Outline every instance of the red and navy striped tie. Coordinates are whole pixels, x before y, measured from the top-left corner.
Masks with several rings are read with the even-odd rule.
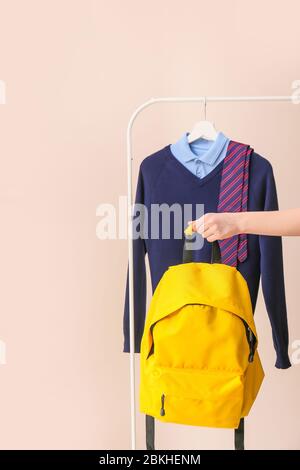
[[[236,212],[247,211],[248,195],[249,161],[253,149],[248,145],[233,141],[229,141],[227,153],[225,157],[222,172],[222,176],[220,188],[218,207],[218,212]],[[236,235],[224,240],[220,240],[219,243],[221,253],[222,263],[232,266],[237,266],[238,261],[243,262],[247,257],[247,234]]]

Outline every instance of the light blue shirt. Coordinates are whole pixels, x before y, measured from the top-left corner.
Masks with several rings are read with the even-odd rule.
[[[185,167],[198,177],[202,178],[212,171],[225,157],[230,139],[221,132],[218,133],[215,141],[208,140],[201,138],[195,141],[190,144],[187,139],[189,132],[185,132],[177,142],[171,145],[171,152]]]

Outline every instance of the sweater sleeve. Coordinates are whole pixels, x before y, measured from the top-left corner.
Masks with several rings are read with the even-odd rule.
[[[282,369],[289,368],[291,365],[288,354],[288,329],[284,279],[282,244],[282,237],[272,236],[260,236],[259,239],[260,248],[261,278],[262,287],[265,303],[272,329],[272,336],[277,358],[276,359],[275,367]],[[269,211],[278,210],[278,203],[276,187],[272,166],[270,164],[266,176],[264,200],[264,210]]]
[[[134,336],[135,352],[140,352],[140,345],[143,332],[146,310],[146,267],[145,263],[146,247],[144,237],[139,235],[137,238],[133,237],[133,269],[134,305],[134,325],[135,329]],[[143,231],[143,216],[140,212],[137,204],[144,204],[144,182],[141,167],[139,172],[135,199],[134,214],[133,218],[136,222],[136,228],[140,235]],[[123,329],[124,339],[123,352],[130,352],[129,307],[129,269],[127,265],[127,275],[125,297],[125,301],[123,321]]]

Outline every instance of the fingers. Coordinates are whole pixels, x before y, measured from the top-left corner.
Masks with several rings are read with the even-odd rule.
[[[187,222],[192,225],[192,229],[195,233],[196,232],[203,236],[202,237],[206,239],[210,242],[213,241],[218,240],[219,230],[218,232],[218,227],[212,214],[207,213],[202,216],[199,219],[192,221]]]
[[[197,233],[202,234],[204,230],[204,216],[202,216],[198,219],[193,221],[190,221],[187,223],[192,225],[192,230],[195,232],[199,232]]]
[[[192,221],[190,221],[187,223],[192,225],[192,230],[195,232],[197,232],[203,236],[205,236],[203,234],[209,229],[211,225],[209,221],[208,215],[204,215],[199,218],[199,219]]]
[[[191,223],[192,231],[197,232],[210,242],[217,240],[222,240],[230,237],[239,233],[239,225],[237,217],[243,215],[236,213],[207,213],[198,219],[189,223]]]
[[[206,238],[208,242],[214,241],[218,238],[217,235],[216,225],[215,227],[214,225],[207,228],[206,228],[202,234],[203,238]]]

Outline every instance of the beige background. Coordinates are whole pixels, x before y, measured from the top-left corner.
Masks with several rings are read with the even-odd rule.
[[[237,1],[111,0],[26,0],[1,1],[0,6],[0,79],[6,80],[8,104],[0,106],[0,146],[1,160],[0,183],[1,220],[0,269],[0,337],[7,345],[7,364],[0,366],[0,445],[2,449],[76,448],[125,449],[130,447],[129,420],[129,357],[122,353],[123,341],[122,324],[127,245],[125,240],[99,241],[96,236],[96,207],[103,202],[118,204],[118,197],[126,193],[125,133],[128,120],[134,109],[152,96],[195,95],[257,95],[290,94],[293,80],[300,79],[299,30],[299,1],[276,2],[269,0]],[[287,103],[245,104],[209,104],[207,111],[216,126],[232,138],[249,143],[272,162],[276,176],[281,208],[300,206],[299,179],[299,106]],[[299,414],[300,364],[286,371],[275,370],[270,328],[262,299],[255,313],[261,340],[260,347],[266,378],[260,395],[247,422],[246,446],[250,449],[300,449]],[[154,105],[142,114],[133,129],[135,178],[140,161],[147,155],[176,140],[203,116],[200,104]],[[157,449],[232,449],[232,431],[161,424],[157,425]],[[286,285],[291,343],[300,337],[299,303],[300,239],[284,240]],[[144,448],[144,417],[138,413],[138,448]]]

